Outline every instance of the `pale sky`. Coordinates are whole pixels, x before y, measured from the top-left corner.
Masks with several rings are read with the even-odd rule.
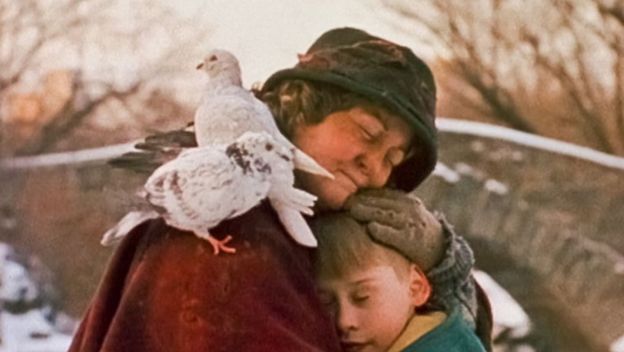
[[[181,21],[186,24],[176,27],[175,19],[167,19],[168,22],[141,37],[127,39],[115,31],[124,28],[124,22],[130,28],[150,12],[150,7],[131,0],[120,0],[113,6],[109,15],[116,29],[90,27],[81,33],[83,44],[79,52],[67,50],[62,41],[51,50],[51,57],[59,57],[57,53],[63,52],[63,59],[41,61],[40,72],[33,72],[30,86],[35,86],[42,72],[54,69],[65,69],[69,67],[80,67],[85,77],[92,79],[102,79],[122,85],[133,81],[138,73],[152,69],[171,73],[160,80],[180,100],[192,104],[198,101],[203,75],[198,75],[194,68],[211,48],[220,48],[229,50],[237,56],[241,64],[244,86],[248,88],[255,82],[263,82],[275,71],[293,66],[297,60],[297,53],[304,53],[315,39],[329,29],[350,26],[365,30],[370,33],[415,49],[417,54],[423,55],[423,49],[417,50],[418,42],[395,26],[390,21],[391,14],[380,5],[378,0],[313,0],[301,1],[251,0],[160,0],[166,7],[178,12]],[[181,48],[167,61],[159,61],[158,56],[167,48],[185,41],[194,28],[201,30],[207,27],[209,31],[208,37]]]
[[[327,0],[293,1],[258,0],[212,0],[205,2],[194,0],[178,0],[175,5],[182,15],[195,15],[201,10],[202,15],[214,29],[209,43],[204,44],[208,50],[210,45],[231,50],[239,58],[242,67],[245,87],[256,81],[263,81],[274,71],[294,65],[297,53],[305,52],[308,46],[321,34],[328,29],[345,26],[353,26],[394,41],[410,46],[412,41],[408,37],[394,29],[384,17],[379,6],[375,6],[375,1],[363,0]]]

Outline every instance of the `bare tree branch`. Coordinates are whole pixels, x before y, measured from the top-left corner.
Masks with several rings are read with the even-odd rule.
[[[43,152],[53,148],[62,140],[90,134],[81,127],[98,120],[90,118],[94,113],[100,113],[118,103],[115,113],[129,119],[135,118],[137,122],[154,120],[137,114],[159,114],[145,105],[155,103],[143,98],[157,87],[157,80],[171,74],[171,64],[179,59],[182,50],[199,57],[196,44],[207,37],[207,26],[197,26],[196,22],[184,22],[162,4],[155,4],[149,0],[139,0],[129,3],[118,0],[60,0],[45,2],[37,0],[0,0],[0,98],[3,102],[24,95],[24,88],[14,89],[23,85],[24,77],[47,76],[45,70],[68,57],[73,57],[71,65],[60,69],[79,73],[73,86],[66,94],[73,95],[67,101],[64,95],[52,102],[55,98],[47,89],[60,89],[43,84],[29,93],[28,98],[38,100],[27,104],[39,104],[40,116],[15,119],[10,125],[3,116],[2,141],[3,153],[31,154]],[[101,59],[105,66],[98,71],[94,69],[100,58],[92,53],[99,53],[103,56],[112,51],[119,57],[125,58],[118,65],[117,61]],[[119,9],[115,8],[119,4],[136,12],[131,21],[119,18]],[[4,127],[8,125],[24,133],[10,134]],[[171,97],[171,104],[180,107],[179,103]],[[103,77],[104,82],[97,83],[98,77]],[[49,66],[51,57],[57,62]],[[8,136],[12,136],[12,142],[6,142]],[[50,110],[42,110],[50,103]],[[127,67],[137,67],[129,72]],[[86,59],[96,60],[89,63]],[[79,134],[73,133],[78,128]],[[58,47],[64,48],[60,53]],[[80,103],[73,100],[82,99]]]
[[[52,147],[59,141],[65,138],[69,133],[83,122],[95,109],[111,99],[118,99],[123,100],[138,92],[144,82],[138,81],[131,86],[123,90],[117,90],[111,89],[99,97],[90,101],[85,105],[76,110],[74,107],[74,99],[70,99],[60,111],[51,119],[49,123],[42,127],[42,137],[34,141],[16,152],[17,155],[25,155],[41,153],[48,150]],[[76,87],[74,95],[82,94],[83,87]]]
[[[577,138],[576,142],[585,143],[606,152],[624,154],[624,101],[624,51],[624,3],[601,0],[556,0],[544,3],[538,0],[527,0],[520,3],[495,0],[477,0],[470,2],[447,0],[434,0],[415,2],[404,0],[384,0],[386,7],[405,21],[404,30],[409,32],[409,22],[416,23],[427,29],[428,41],[434,43],[433,48],[442,48],[444,60],[451,62],[455,69],[444,73],[451,73],[479,93],[479,102],[467,95],[465,89],[451,90],[456,102],[463,102],[467,109],[474,111],[474,103],[480,103],[488,108],[488,116],[517,129],[535,133],[545,130],[562,138]],[[423,8],[432,8],[436,11],[423,15]],[[566,121],[567,129],[558,128],[557,123]],[[597,18],[594,12],[585,10],[593,7],[602,18]]]
[[[624,55],[617,55],[613,67],[613,71],[615,74],[615,87],[614,94],[615,116],[617,135],[619,136],[619,140],[624,140]],[[624,38],[620,38],[617,48],[619,53],[624,54]]]

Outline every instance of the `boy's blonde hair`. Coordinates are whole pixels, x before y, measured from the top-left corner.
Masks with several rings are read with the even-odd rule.
[[[407,275],[411,262],[405,257],[396,251],[390,248],[377,243],[369,235],[364,224],[359,223],[345,212],[338,212],[319,216],[312,220],[311,228],[318,240],[318,249],[316,250],[315,267],[317,275],[327,277],[337,278],[346,275],[352,270],[366,268],[377,265],[390,265],[395,271],[398,277],[402,279]]]

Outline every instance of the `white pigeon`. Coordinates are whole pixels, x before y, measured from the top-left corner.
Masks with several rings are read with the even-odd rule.
[[[266,132],[246,132],[233,143],[226,145],[215,145],[186,149],[175,159],[159,167],[149,178],[145,184],[145,198],[155,210],[132,212],[126,215],[131,228],[148,219],[160,216],[170,225],[180,229],[194,232],[198,237],[208,240],[213,246],[215,255],[221,252],[234,253],[235,249],[226,245],[233,237],[227,236],[221,240],[211,237],[209,230],[217,225],[222,221],[242,214],[260,203],[264,198],[268,198],[288,232],[299,243],[305,246],[314,247],[317,242],[301,213],[312,215],[312,207],[317,197],[294,187],[294,150],[283,145]],[[112,244],[129,232],[121,220],[118,225],[107,232],[102,240],[102,244]]]
[[[194,126],[197,143],[201,146],[212,144],[229,144],[245,132],[266,132],[272,135],[277,141],[285,146],[294,150],[294,164],[296,169],[323,176],[333,178],[332,174],[321,166],[312,158],[296,147],[280,132],[272,114],[267,106],[242,86],[240,65],[236,57],[231,53],[224,50],[216,49],[211,51],[197,67],[205,71],[209,79],[203,93],[201,104],[197,109],[194,118]]]

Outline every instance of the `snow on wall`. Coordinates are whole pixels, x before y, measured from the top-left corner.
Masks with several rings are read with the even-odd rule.
[[[436,118],[436,125],[440,131],[450,133],[465,134],[508,141],[518,144],[530,147],[586,160],[609,167],[624,170],[624,158],[608,154],[586,147],[519,131],[499,126],[489,124],[470,121],[447,118]]]
[[[624,170],[624,158],[600,152],[594,149],[531,134],[495,125],[440,117],[435,120],[439,131],[450,133],[465,134],[503,140],[534,148],[539,149],[586,160],[609,167]],[[0,159],[0,169],[14,170],[72,164],[95,163],[115,157],[132,150],[134,145],[137,141],[102,147],[69,152],[45,154],[36,156]]]
[[[433,175],[440,177],[449,183],[455,183],[459,181],[461,177],[460,174],[442,162],[437,162],[432,174]]]
[[[128,142],[128,143],[113,145],[97,148],[84,149],[76,151],[53,153],[25,157],[9,158],[4,160],[0,159],[0,169],[14,170],[56,166],[75,164],[95,163],[113,158],[127,152],[134,150],[134,146],[138,141]]]

